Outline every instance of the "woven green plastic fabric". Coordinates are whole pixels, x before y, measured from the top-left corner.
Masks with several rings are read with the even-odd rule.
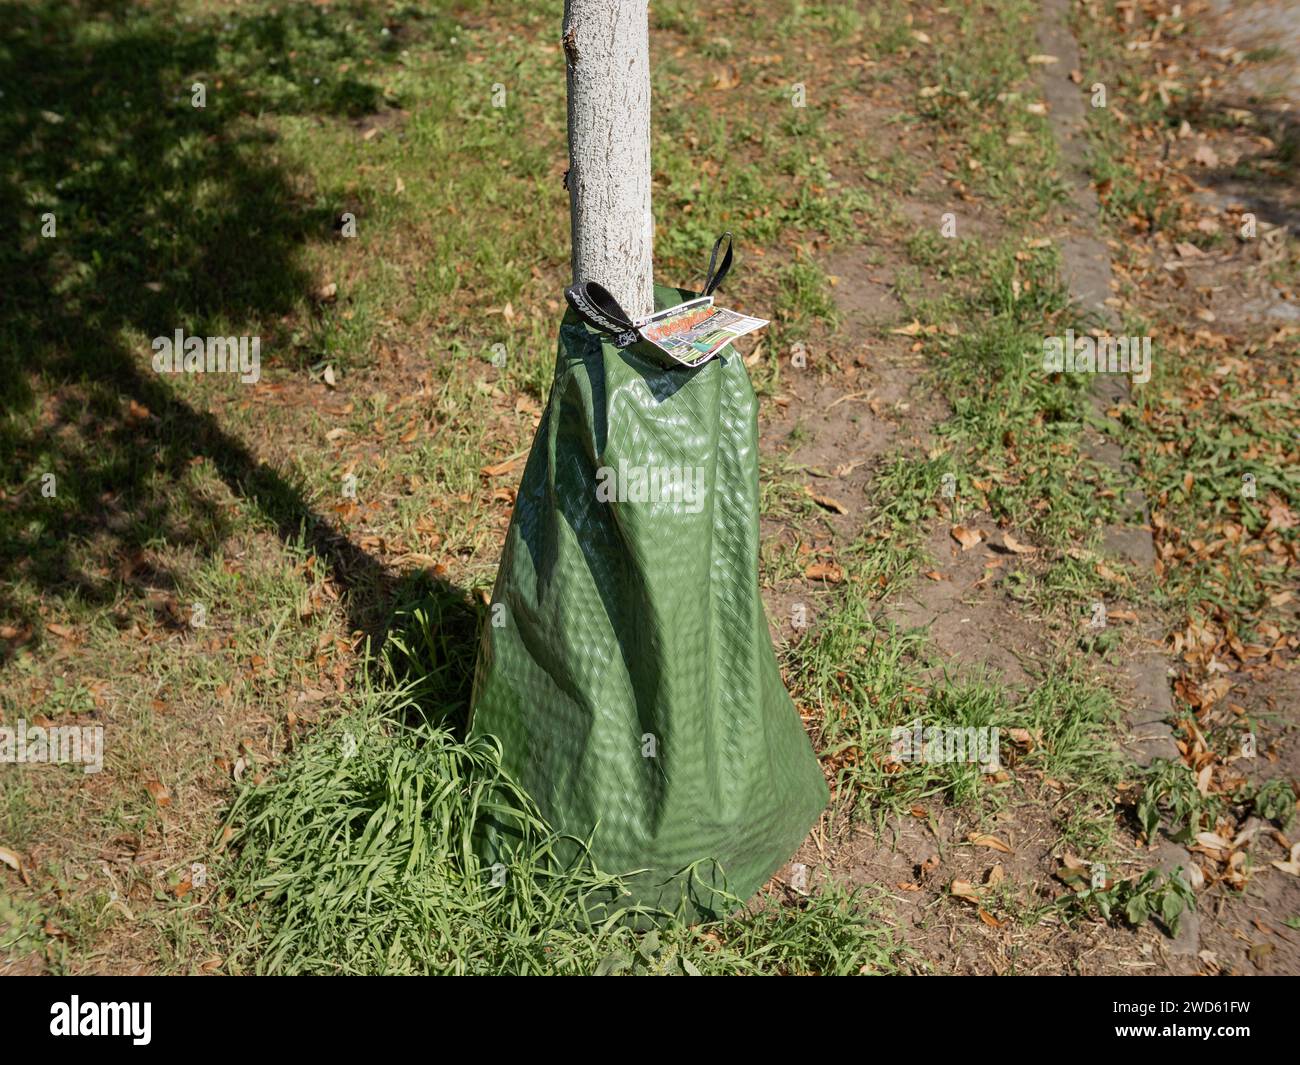
[[[718,889],[745,900],[793,854],[829,799],[824,779],[778,671],[758,587],[759,502],[756,400],[742,360],[731,347],[695,370],[663,367],[645,340],[621,350],[569,311],[561,326],[555,379],[519,488],[476,670],[470,733],[498,737],[506,771],[527,790],[555,829],[590,841],[594,862],[604,872],[626,874],[632,894],[603,907],[639,903],[706,919],[736,908]],[[695,293],[656,286],[657,310],[676,305]]]

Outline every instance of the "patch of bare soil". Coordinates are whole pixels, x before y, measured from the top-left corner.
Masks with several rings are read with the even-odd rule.
[[[915,952],[917,971],[952,973],[1064,973],[1121,974],[1286,969],[1296,934],[1258,917],[1271,904],[1294,914],[1293,877],[1260,875],[1242,895],[1218,896],[1209,913],[1188,917],[1174,939],[1154,922],[1133,929],[1087,920],[1066,923],[1053,905],[1066,891],[1059,877],[1067,855],[1059,843],[1061,820],[1071,797],[1057,781],[1025,777],[995,815],[979,820],[963,809],[928,803],[882,825],[862,823],[833,806],[774,884],[785,891],[803,891],[821,877],[881,891],[901,940]],[[890,333],[904,313],[896,279],[907,260],[901,249],[876,241],[869,247],[838,250],[825,259],[841,317],[840,346],[854,356],[828,361],[817,375],[792,376],[765,416],[763,447],[777,450],[796,423],[805,433],[790,455],[807,468],[854,470],[830,483],[850,505],[826,521],[837,536],[850,536],[860,524],[859,495],[872,493],[871,474],[881,455],[901,445],[922,453],[946,407],[904,367],[909,347]],[[1048,636],[1045,617],[1009,591],[1007,575],[1041,566],[1025,536],[998,527],[991,515],[962,506],[927,530],[926,547],[934,566],[903,594],[886,598],[884,616],[906,627],[925,627],[932,644],[955,671],[985,670],[1011,689],[1033,685],[1036,667],[1059,647],[1060,636]],[[1178,757],[1170,731],[1170,673],[1162,622],[1137,602],[1110,603],[1127,635],[1103,672],[1129,716],[1124,748],[1136,768],[1156,757]],[[1066,280],[1082,309],[1105,317],[1114,291],[1106,243],[1098,238],[1097,197],[1077,172],[1075,193],[1056,218],[1052,235],[1064,252]],[[919,144],[911,146],[912,162],[923,175],[902,213],[916,225],[935,223],[958,200],[970,235],[993,238],[1006,227],[989,205],[972,203]],[[1135,473],[1105,439],[1093,438],[1089,448],[1131,483],[1132,524],[1107,530],[1106,551],[1116,561],[1151,567],[1156,557]],[[1166,838],[1146,847],[1123,825],[1116,877],[1131,877],[1151,868],[1189,867],[1194,855]],[[781,620],[806,587],[769,589],[768,609]],[[1063,131],[1067,174],[1085,158],[1078,142]],[[1066,5],[1055,4],[1051,13],[1059,32],[1048,52],[1068,37]],[[856,392],[868,401],[867,424],[842,409]],[[963,548],[953,527],[979,532],[979,542]],[[1073,85],[1048,91],[1049,103],[1078,91]],[[1122,398],[1100,390],[1099,407]],[[1268,857],[1287,857],[1279,838]],[[1272,936],[1262,947],[1259,920]],[[766,537],[788,531],[766,527]]]
[[[1290,241],[1300,222],[1300,189],[1293,178],[1299,60],[1297,8],[1286,0],[1176,7],[1158,0],[1135,7],[1148,21],[1129,19],[1130,49],[1146,55],[1143,90],[1167,71],[1195,83],[1194,91],[1179,90],[1170,107],[1178,128],[1166,126],[1164,151],[1155,158],[1151,128],[1133,127],[1128,164],[1160,191],[1160,224],[1132,215],[1119,227],[1123,265],[1112,288],[1131,315],[1158,324],[1170,356],[1212,358],[1215,375],[1231,377],[1245,398],[1230,423],[1219,422],[1220,434],[1253,434],[1259,447],[1269,447],[1250,411],[1286,389],[1300,313]],[[1294,610],[1285,592],[1271,596],[1291,617],[1276,624],[1234,602],[1203,617],[1157,619],[1165,631],[1149,633],[1175,652],[1168,684],[1151,683],[1149,695],[1178,729],[1177,758],[1198,774],[1207,797],[1230,796],[1241,786],[1284,780],[1294,792],[1297,782]],[[1300,879],[1286,869],[1296,827],[1284,834],[1233,799],[1214,829],[1191,840],[1191,856],[1200,872],[1198,972],[1297,973],[1296,931],[1283,923],[1300,915]],[[1153,500],[1158,567],[1182,564],[1176,541],[1203,544],[1201,528],[1178,529]],[[1173,408],[1199,411],[1216,389],[1194,365],[1181,394],[1172,388]],[[1247,569],[1287,549],[1267,534],[1258,548],[1232,564]],[[1257,623],[1257,639],[1269,639],[1270,648],[1231,646],[1243,618]],[[1190,17],[1191,32],[1159,34],[1158,23],[1171,17]],[[1241,721],[1249,721],[1258,754],[1237,751]],[[1284,525],[1291,521],[1288,499],[1273,495],[1266,504]],[[1202,419],[1191,417],[1185,430],[1199,432]]]
[[[790,863],[777,874],[776,884],[785,891],[818,884],[817,877],[860,885],[886,902],[898,939],[911,950],[915,972],[943,975],[1087,975],[1161,973],[1178,968],[1169,938],[1150,924],[1131,931],[1091,920],[1067,922],[1049,908],[1065,888],[1054,878],[1062,867],[1053,820],[1054,809],[1069,798],[1049,793],[1014,799],[991,821],[975,824],[956,809],[918,806],[913,815],[896,817],[877,827],[830,815]],[[1135,851],[1128,861],[1145,865],[1146,855]]]

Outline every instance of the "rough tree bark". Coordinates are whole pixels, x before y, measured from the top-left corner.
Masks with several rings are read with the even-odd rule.
[[[648,46],[648,0],[566,0],[563,31],[568,91],[568,123],[570,166],[567,180],[571,203],[573,282],[595,281],[605,286],[632,318],[643,317],[653,311],[650,139],[650,86]]]

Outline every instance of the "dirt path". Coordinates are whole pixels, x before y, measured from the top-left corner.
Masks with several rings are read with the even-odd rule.
[[[1105,331],[1120,335],[1123,326],[1113,308],[1115,284],[1109,249],[1098,235],[1102,228],[1101,211],[1087,161],[1087,99],[1070,74],[1083,66],[1079,46],[1069,26],[1069,0],[1045,0],[1038,27],[1038,42],[1045,55],[1055,55],[1059,62],[1043,66],[1040,80],[1070,195],[1060,211],[1062,275],[1073,303],[1085,317],[1094,317]],[[1173,710],[1168,678],[1171,663],[1164,652],[1162,621],[1143,610],[1141,623],[1116,671],[1126,709],[1127,733],[1120,749],[1139,766],[1146,767],[1158,759],[1177,760],[1178,752],[1170,724]],[[1125,458],[1122,446],[1092,429],[1087,434],[1088,451],[1120,476],[1134,520],[1107,528],[1103,542],[1109,557],[1117,564],[1137,567],[1153,577],[1155,554],[1147,501],[1138,483],[1138,471]],[[1092,410],[1100,421],[1116,403],[1128,402],[1136,385],[1121,375],[1098,375],[1094,378]],[[1182,921],[1169,951],[1181,961],[1194,960],[1199,950],[1199,923],[1194,912]],[[1190,868],[1193,857],[1185,847],[1168,839],[1159,840],[1153,857],[1155,866],[1168,873]]]
[[[990,819],[979,810],[930,802],[874,827],[834,809],[777,881],[785,888],[803,883],[810,868],[826,878],[881,890],[888,899],[902,940],[922,958],[921,970],[957,973],[1144,972],[1173,970],[1198,950],[1195,918],[1183,921],[1174,941],[1150,930],[1132,933],[1093,923],[1070,929],[1050,915],[1035,925],[997,916],[954,900],[952,884],[982,885],[1016,893],[1027,908],[1052,896],[1052,879],[1061,866],[1059,783],[1025,787]],[[907,256],[897,248],[875,246],[831,255],[825,267],[834,276],[843,358],[821,360],[821,374],[796,374],[765,422],[764,445],[775,450],[794,425],[807,425],[806,434],[785,458],[809,471],[843,471],[809,478],[807,490],[850,502],[844,514],[826,517],[831,542],[848,540],[872,512],[873,473],[896,448],[920,458],[935,444],[934,428],[952,412],[924,378],[925,360],[898,327],[907,325],[899,286]],[[879,618],[900,631],[921,630],[944,665],[932,674],[980,672],[1006,687],[1029,687],[1055,652],[1041,614],[1009,594],[1006,580],[1032,561],[998,545],[1009,532],[1030,539],[966,500],[953,500],[925,532],[923,549],[940,572],[890,591],[879,603]],[[1097,232],[1097,203],[1082,169],[1082,145],[1066,124],[1083,117],[1076,86],[1061,94],[1052,80],[1047,95],[1063,157],[1063,170],[1075,190],[1053,229],[1072,296],[1084,311],[1108,313],[1109,255]],[[1158,626],[1148,617],[1110,678],[1129,714],[1125,742],[1143,763],[1156,756],[1173,757],[1166,658],[1145,645],[1159,642]],[[988,204],[971,204],[932,163],[932,144],[898,144],[924,166],[917,194],[900,204],[901,214],[917,226],[934,223],[953,208],[978,220],[972,231],[991,242],[1006,235],[1010,223]],[[1106,541],[1117,561],[1151,566],[1151,533],[1139,524],[1109,529]],[[1078,56],[1066,23],[1067,4],[1052,2],[1042,11],[1043,50]],[[769,589],[768,612],[787,637],[800,635],[787,623],[792,607],[819,596],[806,580],[794,588]],[[1166,841],[1156,853],[1131,850],[1127,876],[1153,865],[1169,870],[1189,864],[1187,851]],[[1116,448],[1094,439],[1092,446],[1131,484],[1135,477]],[[954,525],[982,531],[984,543],[970,552],[953,543]],[[877,135],[891,124],[878,114],[865,117]],[[1134,486],[1129,503],[1141,514],[1141,492]],[[1096,406],[1103,409],[1115,396],[1099,393]],[[1121,615],[1130,604],[1111,603]]]
[[[1274,927],[1266,948],[1247,926],[1261,915],[1295,913],[1294,880],[1262,872],[1247,891],[1204,892],[1199,913],[1187,913],[1172,937],[1147,925],[1134,931],[1098,923],[1063,924],[1052,914],[1022,919],[1035,902],[1058,898],[1061,864],[1079,860],[1062,843],[1061,805],[1070,797],[1021,778],[1014,796],[991,816],[975,808],[930,802],[871,826],[834,809],[776,882],[787,890],[814,875],[882,890],[904,942],[919,953],[921,968],[944,973],[1297,971],[1293,938]],[[794,424],[807,431],[787,457],[810,471],[840,469],[853,473],[808,478],[808,490],[851,501],[846,513],[827,518],[831,545],[871,516],[881,461],[898,447],[920,459],[935,445],[934,428],[953,412],[919,374],[924,363],[897,335],[907,321],[899,284],[907,259],[898,248],[875,246],[829,256],[845,354],[813,379],[797,374],[766,422],[765,445],[774,449]],[[993,547],[1009,532],[1021,543],[1030,538],[982,508],[955,500],[923,536],[932,576],[889,590],[874,609],[883,623],[924,631],[927,645],[954,672],[986,671],[1008,688],[1033,687],[1059,646],[1046,636],[1048,618],[1007,590],[1019,570],[1033,572],[1035,559]],[[1124,633],[1117,654],[1109,656],[1104,675],[1125,713],[1114,740],[1130,781],[1157,760],[1178,764],[1189,747],[1175,736],[1171,678],[1177,676],[1166,637],[1171,620],[1145,599],[1160,564],[1139,470],[1115,436],[1087,427],[1083,451],[1116,475],[1129,519],[1105,528],[1100,563],[1135,574],[1135,583],[1104,605]],[[1038,75],[1068,195],[1048,225],[1079,326],[1117,332],[1121,326],[1112,252],[1087,155],[1088,84],[1079,85],[1084,61],[1070,28],[1071,8],[1067,0],[1048,0],[1039,11],[1038,48],[1048,58]],[[1107,859],[1129,879],[1153,868],[1203,886],[1206,857],[1161,831],[1150,847],[1124,824]],[[920,226],[951,210],[971,214],[961,183],[932,165],[938,145],[899,144],[916,159],[920,172],[916,193],[900,205],[901,214]],[[1288,320],[1295,305],[1275,299],[1256,264],[1214,287],[1222,296],[1206,317],[1257,323]],[[1300,24],[1285,3],[1238,13],[1229,32],[1242,49],[1257,43],[1272,23]],[[1266,70],[1273,96],[1271,122],[1289,124],[1290,79],[1299,49],[1289,49]],[[1096,375],[1092,415],[1103,424],[1114,407],[1131,403],[1131,385],[1121,376]],[[991,883],[1019,898],[1022,920],[957,899],[956,884],[973,885],[987,899]],[[792,605],[822,594],[805,581],[769,590],[770,616],[788,619]],[[1269,707],[1294,697],[1288,673],[1275,674],[1251,690]],[[1267,194],[1258,183],[1223,180],[1219,202],[1255,202]],[[981,203],[977,235],[992,242],[1010,225],[995,207]],[[955,525],[981,531],[984,540],[971,552],[957,546],[949,530]],[[1280,226],[1291,216],[1276,198],[1265,213]],[[1244,93],[1259,92],[1262,74],[1232,82]],[[1258,819],[1246,824],[1246,839],[1262,830]],[[990,836],[1006,847],[971,845]]]

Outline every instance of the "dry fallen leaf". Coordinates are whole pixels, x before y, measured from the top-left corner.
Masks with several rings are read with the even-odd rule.
[[[1034,554],[1038,549],[1032,546],[1023,544],[1018,541],[1009,533],[1003,533],[1003,545],[1006,550],[1016,554]]]
[[[1011,847],[996,837],[988,834],[973,832],[967,836],[968,841],[975,845],[997,850],[1009,854],[1014,853]]]
[[[811,499],[820,506],[839,514],[848,514],[848,509],[844,504],[833,497],[813,492],[811,488],[806,488]]]
[[[146,790],[153,798],[159,807],[165,807],[171,804],[171,796],[169,791],[166,786],[156,779],[151,779],[144,782],[144,786]]]
[[[12,870],[21,874],[23,869],[23,864],[21,858],[16,852],[5,847],[0,847],[0,863],[9,866]]]
[[[978,890],[975,885],[966,880],[954,879],[950,886],[950,891],[953,896],[968,901],[977,903],[981,900]]]
[[[949,533],[955,541],[960,544],[963,551],[968,550],[981,542],[984,538],[982,533],[977,529],[968,528],[963,526],[954,526]]]
[[[713,89],[718,90],[726,90],[734,88],[740,85],[741,79],[737,69],[733,64],[715,69],[713,76]]]
[[[1288,863],[1275,860],[1271,863],[1274,867],[1293,876],[1300,876],[1300,843],[1296,843],[1291,849]]]
[[[1098,561],[1095,566],[1095,570],[1100,577],[1104,580],[1116,583],[1128,583],[1127,578],[1123,575],[1111,569],[1106,563]]]
[[[808,566],[805,571],[805,578],[812,580],[823,580],[833,584],[843,583],[844,577],[843,571],[840,566],[832,562],[817,562]]]
[[[1231,850],[1232,846],[1231,842],[1215,833],[1206,831],[1197,833],[1195,837],[1197,843],[1202,847],[1209,849],[1226,851]]]
[[[481,474],[491,477],[499,476],[512,471],[528,453],[526,452],[519,452],[496,464],[487,466],[481,468]]]
[[[1008,728],[1006,732],[1011,741],[1017,745],[1026,749],[1032,750],[1035,744],[1035,738],[1029,730],[1022,728]]]

